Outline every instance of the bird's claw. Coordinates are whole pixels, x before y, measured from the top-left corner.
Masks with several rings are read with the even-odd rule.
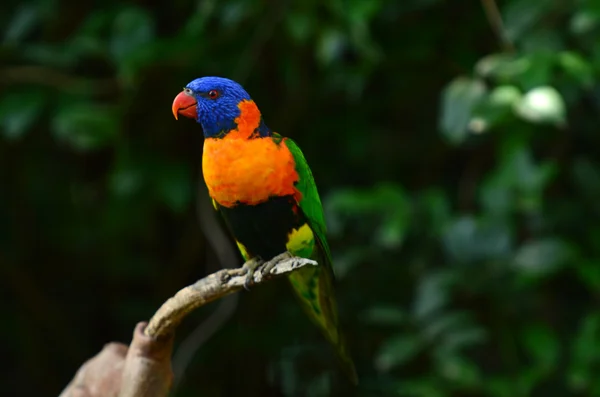
[[[264,263],[261,269],[261,274],[266,275],[270,274],[271,270],[278,264],[292,257],[293,255],[289,252],[287,251],[283,253],[276,256],[268,261],[269,262]]]
[[[246,271],[246,277],[244,283],[244,287],[248,292],[250,289],[250,282],[253,281],[253,277],[255,272],[264,262],[261,257],[255,257],[244,263],[243,267]]]
[[[294,256],[290,252],[285,252],[278,255],[266,262],[259,257],[252,258],[251,260],[245,263],[243,267],[246,269],[246,278],[244,283],[244,287],[248,292],[250,289],[250,283],[253,279],[254,275],[258,269],[263,277],[268,276],[273,268],[278,264]]]

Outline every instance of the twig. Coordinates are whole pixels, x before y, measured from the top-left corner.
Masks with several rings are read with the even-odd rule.
[[[507,37],[503,22],[502,17],[495,0],[482,0],[482,5],[487,18],[490,25],[492,29],[500,41],[505,51],[512,52],[516,51],[514,45],[508,37]]]
[[[181,290],[161,306],[151,319],[144,332],[148,336],[155,338],[172,334],[177,326],[185,316],[195,309],[213,301],[240,290],[244,287],[244,283],[246,279],[246,267],[232,269],[224,269],[212,274]],[[255,272],[250,286],[260,284],[274,278],[288,274],[306,265],[318,265],[314,260],[290,256],[276,263],[267,275],[259,270]]]

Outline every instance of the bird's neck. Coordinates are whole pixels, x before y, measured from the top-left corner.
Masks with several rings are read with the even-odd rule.
[[[238,105],[240,112],[239,116],[234,119],[235,128],[225,133],[224,138],[233,139],[249,139],[269,137],[272,134],[270,130],[263,120],[260,112],[253,100],[243,100]]]

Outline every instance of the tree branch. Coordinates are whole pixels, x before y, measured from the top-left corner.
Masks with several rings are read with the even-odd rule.
[[[153,316],[144,332],[148,336],[155,338],[171,334],[186,315],[195,309],[244,288],[248,262],[242,268],[224,269],[214,273],[181,290],[175,295],[164,303]],[[314,260],[296,257],[292,257],[288,254],[282,254],[262,266],[264,270],[270,263],[274,265],[269,274],[265,274],[261,271],[256,271],[250,286],[260,284],[270,279],[288,274],[306,265],[318,265]]]
[[[163,338],[151,338],[142,333],[147,323],[143,322],[136,325],[130,346],[119,343],[112,342],[105,345],[101,352],[83,364],[77,372],[75,376],[59,397],[166,397],[172,384],[171,357],[173,342],[173,335]]]
[[[82,365],[73,379],[59,397],[166,397],[172,385],[173,379],[171,365],[171,358],[175,327],[194,309],[244,288],[248,265],[248,261],[242,268],[224,269],[212,274],[181,290],[163,304],[148,323],[140,323],[136,326],[130,347],[116,343],[107,344],[100,353]],[[288,274],[308,265],[318,265],[313,260],[291,256],[289,253],[284,253],[261,265],[255,272],[249,285],[254,286]]]
[[[499,40],[504,50],[508,52],[514,52],[515,50],[514,45],[507,35],[505,30],[504,25],[501,14],[495,1],[496,0],[481,0],[484,11],[489,24],[491,28],[494,32]]]

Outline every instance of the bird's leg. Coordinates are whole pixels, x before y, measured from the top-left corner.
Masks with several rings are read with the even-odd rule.
[[[259,256],[255,256],[245,263],[242,268],[246,270],[246,278],[244,284],[244,288],[248,291],[250,290],[249,285],[253,278],[255,272],[261,265],[265,263],[263,259]]]
[[[263,276],[268,276],[273,268],[278,264],[294,256],[289,252],[287,251],[283,253],[278,255],[266,262],[262,264],[260,270]]]

